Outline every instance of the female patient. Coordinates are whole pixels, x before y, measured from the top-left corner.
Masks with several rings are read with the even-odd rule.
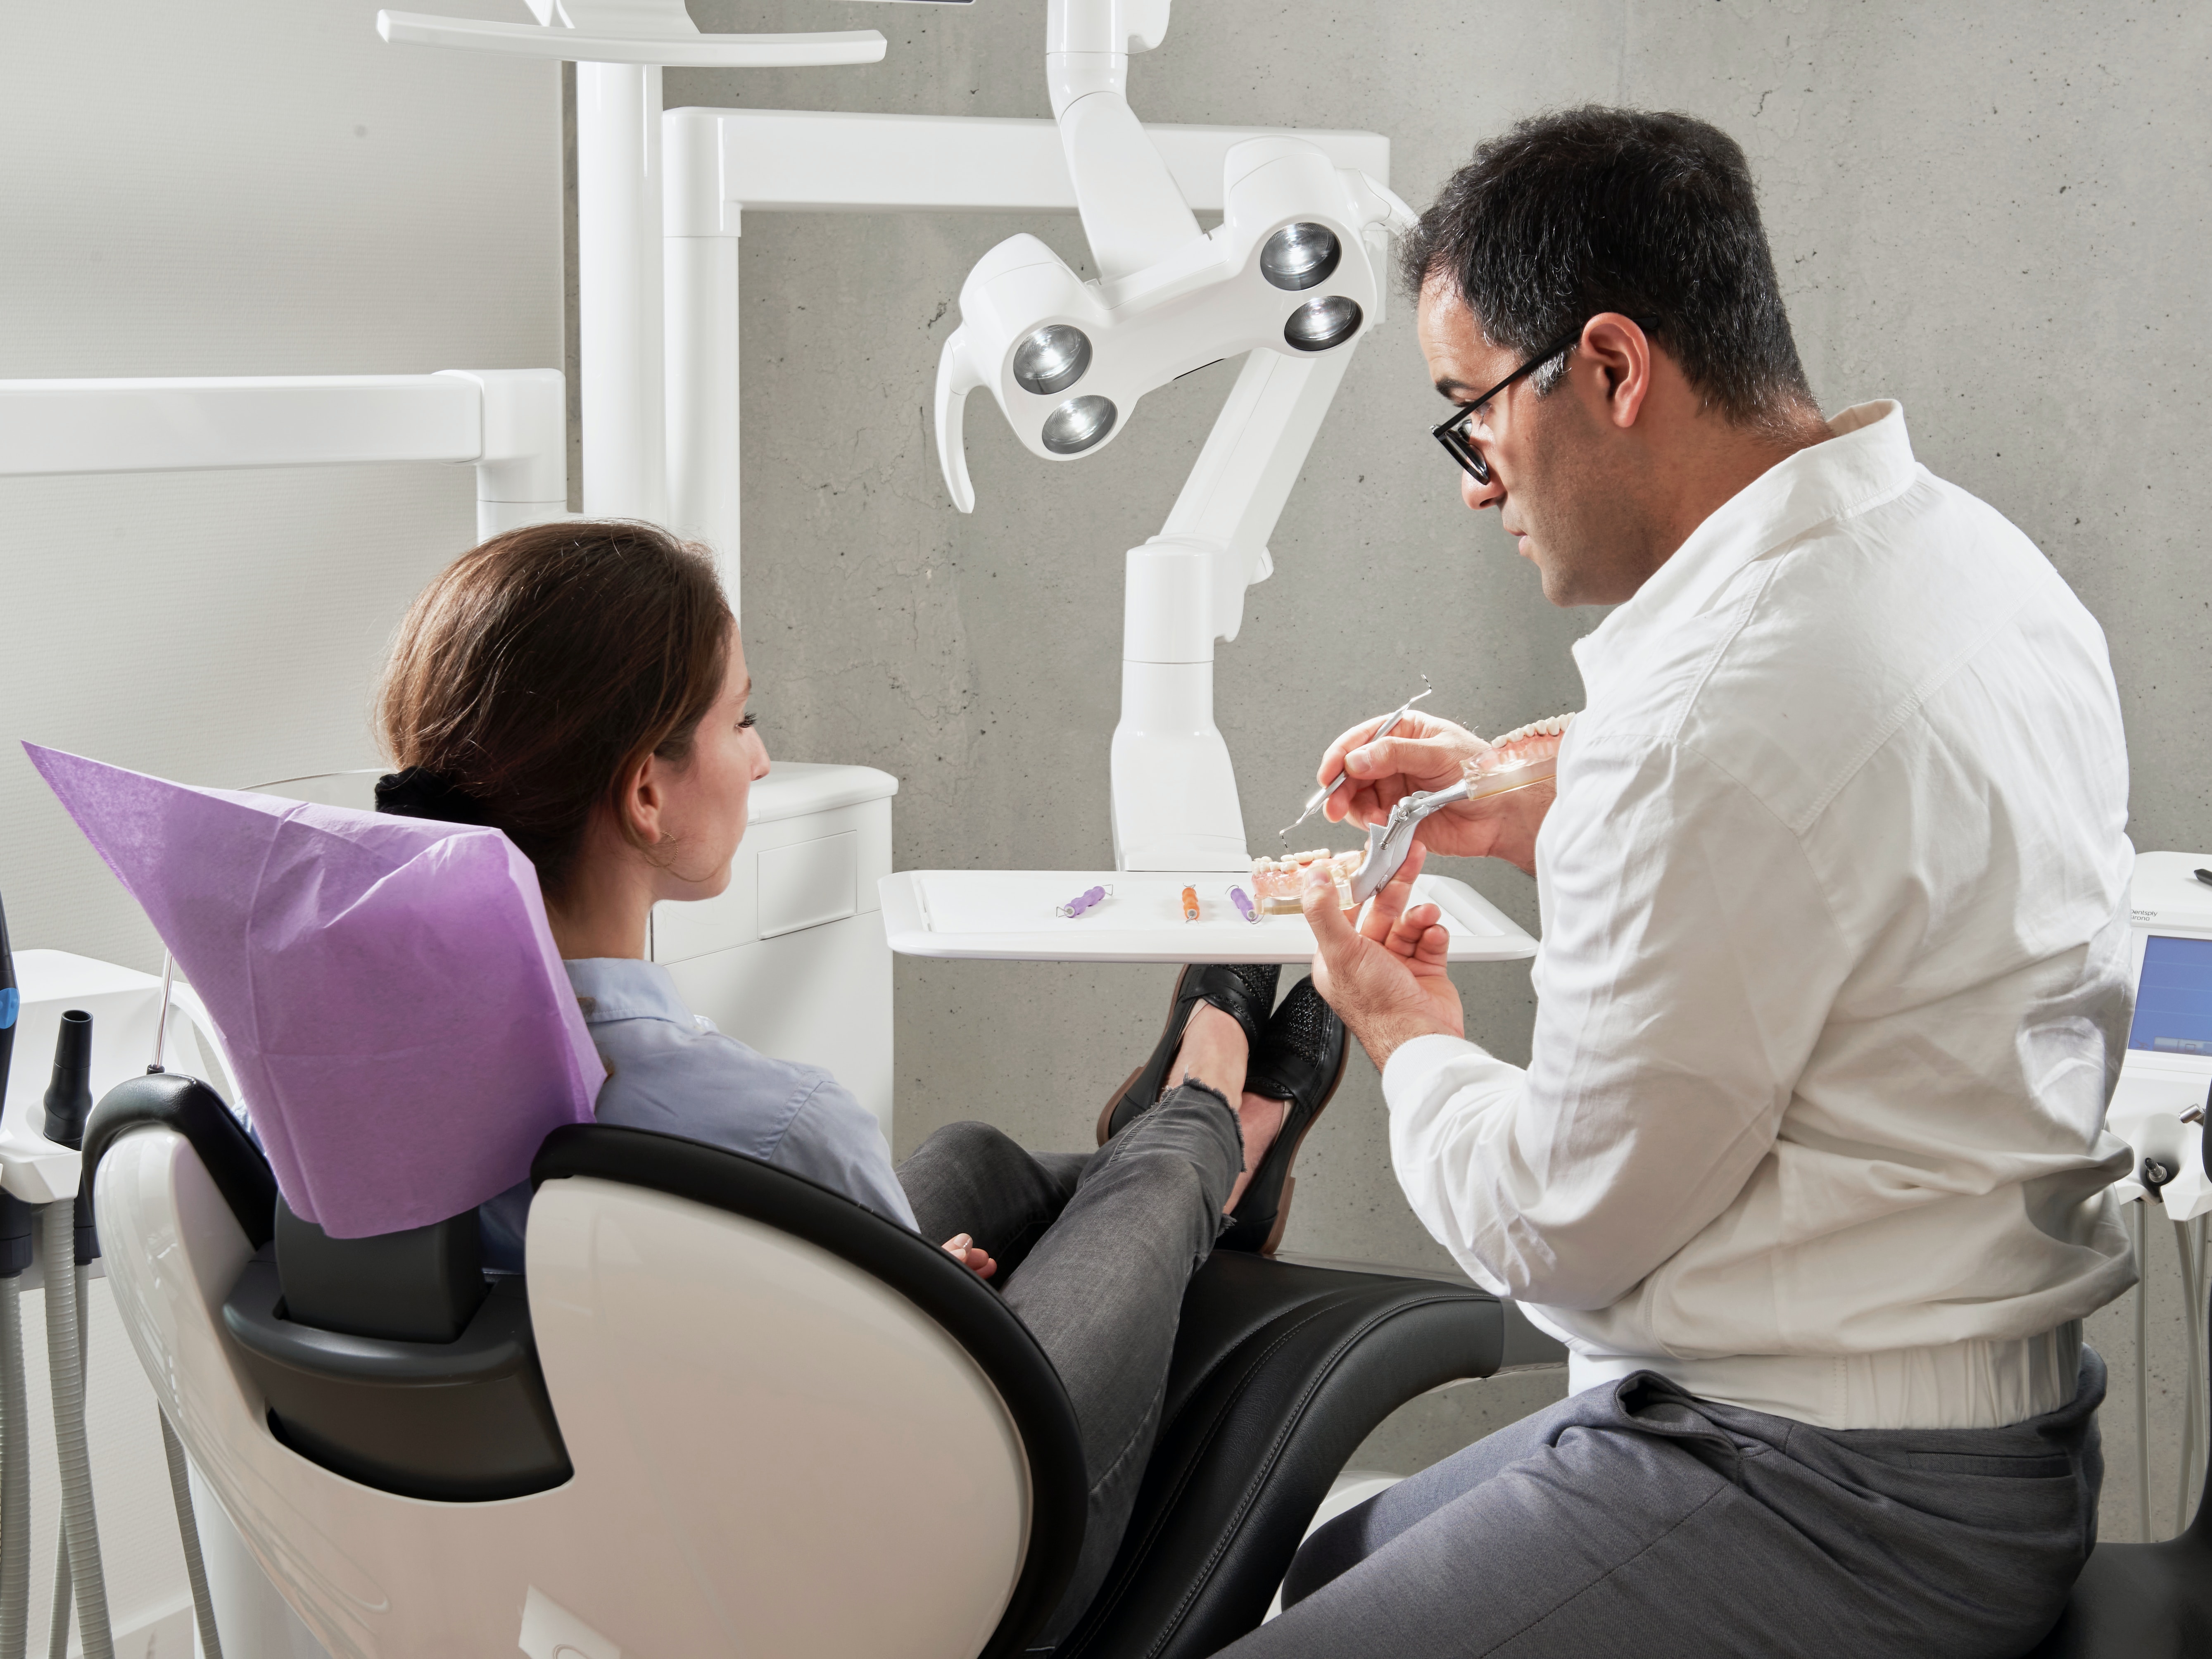
[[[380,810],[497,827],[537,866],[552,931],[609,1075],[595,1104],[599,1121],[685,1135],[766,1161],[817,1182],[935,1241],[1001,1291],[1064,1379],[1082,1432],[1091,1490],[1085,1549],[1049,1637],[1065,1633],[1110,1565],[1150,1454],[1186,1280],[1215,1246],[1259,1249],[1277,1229],[1291,1158],[1343,1072],[1345,1031],[1305,981],[1273,1012],[1276,968],[1189,967],[1179,977],[1160,1043],[1107,1105],[1095,1154],[1030,1154],[980,1122],[941,1128],[896,1171],[876,1120],[823,1071],[771,1059],[722,1036],[684,1008],[666,971],[645,959],[648,911],[657,901],[707,899],[724,890],[746,821],[749,787],[770,769],[748,703],[752,689],[734,623],[706,556],[641,523],[545,525],[504,534],[463,556],[421,594],[403,624],[380,695],[382,736],[401,770],[378,786]],[[484,1206],[485,1247],[493,1265],[519,1269],[529,1194],[521,1187]]]

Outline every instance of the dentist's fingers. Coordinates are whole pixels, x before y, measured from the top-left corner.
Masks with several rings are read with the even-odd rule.
[[[1413,906],[1400,919],[1382,943],[1395,955],[1411,961],[1442,963],[1446,959],[1449,940],[1449,930],[1442,925],[1442,911],[1432,903]]]
[[[1421,737],[1392,736],[1376,738],[1347,750],[1343,761],[1350,781],[1330,799],[1326,813],[1333,823],[1349,817],[1364,824],[1379,822],[1396,800],[1414,791],[1439,789],[1460,781],[1465,760],[1480,749],[1480,742],[1449,734]]]
[[[1397,873],[1371,899],[1359,921],[1359,930],[1365,937],[1380,942],[1387,939],[1403,915],[1411,899],[1413,884],[1425,860],[1426,848],[1416,841]]]

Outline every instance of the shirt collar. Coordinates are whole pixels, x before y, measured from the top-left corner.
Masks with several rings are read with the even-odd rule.
[[[1717,508],[1629,599],[1571,647],[1584,681],[1587,702],[1595,706],[1621,676],[1642,644],[1698,614],[1739,570],[1824,524],[1864,509],[1906,489],[1917,471],[1899,403],[1880,399],[1846,409],[1829,422],[1832,438],[1787,456]]]
[[[695,1023],[665,967],[636,958],[565,959],[563,963],[588,1025],[634,1018],[659,1018],[688,1028]]]

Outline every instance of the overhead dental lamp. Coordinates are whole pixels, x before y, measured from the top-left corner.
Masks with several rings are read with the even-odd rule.
[[[1042,459],[1066,459],[1095,452],[1113,440],[1145,394],[1200,366],[1260,348],[1300,358],[1349,348],[1379,313],[1389,227],[1404,205],[1364,174],[1334,167],[1317,147],[1294,137],[1264,137],[1233,146],[1224,161],[1224,220],[1210,234],[1191,233],[1162,258],[1126,275],[1085,282],[1036,237],[1021,234],[997,246],[973,269],[960,294],[961,325],[948,340],[940,360],[935,402],[939,448],[949,492],[962,512],[975,502],[963,451],[963,407],[970,390],[988,387],[1024,445]]]
[[[960,512],[975,507],[962,437],[967,394],[987,387],[1024,446],[1042,459],[1070,460],[1097,453],[1125,428],[1145,395],[1192,370],[1241,352],[1245,365],[1160,535],[1127,555],[1121,718],[1112,742],[1110,798],[1116,867],[1127,871],[1227,871],[1249,868],[1233,766],[1212,716],[1212,641],[1237,637],[1247,586],[1272,571],[1267,542],[1358,340],[1382,318],[1390,236],[1412,228],[1412,210],[1367,172],[1337,166],[1319,146],[1289,132],[1245,138],[1223,155],[1222,223],[1206,234],[1125,96],[1127,57],[1158,46],[1168,25],[1170,0],[1050,0],[1046,71],[1063,153],[1098,276],[1086,283],[1036,236],[1018,234],[989,251],[970,272],[959,295],[961,321],[940,356],[935,396],[935,432],[946,486]]]

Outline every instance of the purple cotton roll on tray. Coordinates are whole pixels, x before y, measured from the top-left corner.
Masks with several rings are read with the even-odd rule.
[[[1232,885],[1228,891],[1228,896],[1236,908],[1248,923],[1256,924],[1260,917],[1252,901],[1241,887]]]
[[[1095,886],[1056,908],[1055,914],[1062,917],[1075,918],[1082,915],[1102,902],[1110,890],[1104,886]]]

